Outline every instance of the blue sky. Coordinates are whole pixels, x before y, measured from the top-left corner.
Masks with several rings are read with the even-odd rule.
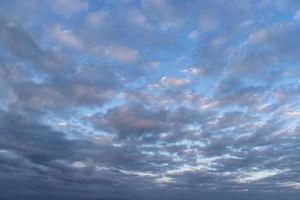
[[[102,0],[44,0],[11,1],[1,0],[0,6],[0,197],[4,200],[56,199],[61,200],[100,200],[201,199],[248,200],[252,199],[295,200],[299,198],[300,182],[300,102],[300,80],[300,3],[290,0],[233,0],[229,1],[221,0]]]

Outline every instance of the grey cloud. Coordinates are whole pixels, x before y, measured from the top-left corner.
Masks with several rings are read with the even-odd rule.
[[[189,8],[193,8],[187,3],[185,1],[181,7],[178,7],[174,5],[174,1],[166,0],[159,1],[155,0],[153,1],[141,1],[142,7],[143,10],[150,19],[150,20],[155,21],[160,25],[162,29],[166,29],[179,26],[183,24],[186,18],[186,17],[183,13],[185,9]]]
[[[109,169],[100,171],[95,168],[96,165],[117,166],[124,168],[133,168],[133,166],[139,166],[137,162],[131,167],[129,164],[140,158],[130,157],[134,152],[124,149],[121,151],[110,146],[103,146],[96,144],[88,139],[84,140],[73,140],[67,139],[66,133],[54,131],[46,125],[40,124],[37,119],[30,119],[24,114],[1,111],[1,121],[0,125],[1,135],[1,141],[0,145],[1,151],[0,155],[1,161],[1,184],[3,187],[6,180],[5,191],[10,191],[18,181],[18,187],[13,188],[19,190],[19,194],[29,198],[36,198],[40,196],[44,198],[53,197],[60,198],[61,194],[75,198],[73,189],[77,187],[79,198],[93,198],[102,193],[104,194],[109,191],[111,187],[126,191],[127,190],[133,190],[124,185],[128,178],[134,179],[139,177],[130,177],[120,172]],[[77,167],[73,164],[88,159],[91,161],[85,165]],[[95,187],[102,187],[102,190],[96,190]],[[118,179],[123,176],[123,183]],[[101,159],[98,159],[99,155]],[[161,161],[155,161],[160,163]]]
[[[65,109],[76,106],[88,106],[101,105],[109,99],[114,96],[114,92],[110,89],[104,89],[93,84],[89,84],[72,82],[62,82],[62,85],[53,83],[47,84],[38,84],[30,82],[26,82],[22,84],[15,85],[14,90],[17,96],[19,101],[13,104],[19,105],[26,108],[39,109],[55,109],[59,108],[61,109]]]
[[[257,85],[252,87],[263,88],[267,83],[269,86],[275,84],[278,80],[294,76],[284,71],[294,70],[290,68],[295,68],[294,73],[298,74],[295,66],[299,62],[297,57],[299,50],[297,45],[299,42],[296,36],[298,31],[297,25],[293,24],[276,24],[269,27],[260,29],[251,34],[250,35],[244,51],[240,55],[236,56],[232,64],[228,66],[226,77],[222,80],[217,88],[217,93],[224,94],[232,93],[232,91],[249,87],[249,82],[255,80]],[[285,62],[295,62],[293,66],[285,66]],[[275,66],[277,71],[273,70]]]
[[[81,105],[94,104],[101,105],[115,94],[113,90],[120,86],[118,78],[113,70],[108,70],[103,67],[89,67],[79,71],[75,74],[71,72],[67,74],[69,78],[62,77],[58,72],[65,72],[66,68],[71,63],[66,63],[57,52],[42,50],[36,43],[24,30],[12,22],[8,22],[2,19],[2,40],[13,55],[22,61],[28,62],[37,68],[29,73],[28,66],[24,67],[25,66],[13,68],[16,75],[12,74],[12,69],[4,71],[7,67],[3,64],[3,71],[3,75],[18,76],[18,81],[15,77],[10,86],[14,85],[14,93],[18,98],[18,102],[12,102],[22,106],[36,109],[37,108],[46,108],[69,107],[75,105]],[[30,78],[40,75],[41,68],[47,71],[55,72],[55,74],[50,75],[50,78],[47,78],[44,83],[40,84],[31,81]],[[21,82],[21,79],[25,79],[26,72],[30,75],[26,78],[26,82]]]
[[[281,58],[286,58],[284,57],[291,59],[295,58],[295,56],[299,54],[299,46],[296,44],[299,44],[300,42],[298,37],[296,37],[299,33],[299,28],[297,24],[276,24],[270,27],[260,29],[253,33],[249,36],[249,43],[253,45],[258,45],[259,43],[259,48],[270,48],[270,51],[281,55]]]
[[[142,105],[130,105],[126,106],[123,106],[112,109],[107,112],[104,116],[105,123],[106,123],[117,133],[120,138],[130,137],[131,135],[140,136],[144,134],[156,134],[163,131],[167,128],[166,119],[166,113],[163,111],[157,111],[146,108]]]
[[[10,21],[5,18],[1,17],[1,37],[0,35],[1,41],[10,52],[14,56],[15,56],[23,61],[28,62],[36,67],[36,70],[44,70],[48,71],[53,72],[61,71],[70,65],[71,63],[67,61],[57,51],[47,50],[42,49],[33,39],[22,27],[21,23],[14,21]]]
[[[254,16],[255,6],[248,1],[233,1],[229,3],[225,1],[203,1],[198,8],[202,10],[199,17],[199,29],[202,39],[198,41],[199,45],[195,53],[196,60],[197,58],[198,65],[205,74],[220,74],[227,66],[232,60],[235,56],[238,48],[234,41],[236,37],[239,37],[239,32],[243,29],[242,24],[246,21],[251,20]]]

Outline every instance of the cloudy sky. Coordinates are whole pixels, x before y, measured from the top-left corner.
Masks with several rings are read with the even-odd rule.
[[[300,2],[292,0],[101,0],[0,0],[0,200],[160,200],[298,200],[300,195],[300,9]]]

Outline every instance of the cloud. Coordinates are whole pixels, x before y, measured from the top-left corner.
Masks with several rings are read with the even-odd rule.
[[[138,50],[133,49],[121,46],[118,46],[112,45],[105,49],[105,53],[103,53],[107,56],[122,62],[134,62],[138,60],[139,58],[139,54]]]
[[[190,32],[187,37],[192,40],[197,38],[199,35],[198,31],[194,30],[195,31]]]
[[[65,45],[79,49],[81,49],[83,46],[82,42],[80,40],[77,36],[72,33],[72,31],[64,28],[59,25],[55,25],[48,30],[48,31],[51,37],[52,37],[57,41],[62,44]]]
[[[55,0],[50,2],[50,4],[54,11],[61,15],[69,17],[79,12],[87,10],[89,7],[89,5],[87,1],[77,0]]]
[[[107,112],[104,116],[104,123],[106,123],[108,127],[116,132],[120,138],[124,138],[129,137],[132,135],[137,137],[145,134],[149,134],[158,133],[162,131],[166,128],[164,121],[165,115],[163,111],[154,111],[147,109],[141,105],[130,105],[128,106],[123,106],[112,109]],[[102,124],[99,124],[100,129]]]
[[[1,17],[1,24],[2,22],[1,31],[1,39],[2,43],[6,46],[7,50],[14,56],[21,59],[26,62],[32,63],[36,69],[42,68],[44,70],[53,72],[58,71],[64,68],[71,63],[65,60],[63,56],[59,55],[57,51],[53,50],[47,50],[40,47],[32,37],[23,29],[21,25],[15,22],[11,22]]]
[[[181,79],[173,77],[165,77],[165,76],[161,78],[160,81],[161,84],[167,86],[181,86],[185,85],[189,83],[189,80],[185,79]]]
[[[292,18],[296,21],[299,21],[300,19],[300,11],[298,11],[294,14],[294,18]]]
[[[299,143],[300,114],[299,55],[299,26],[297,22],[298,4],[293,1],[265,1],[258,3],[251,1],[179,1],[175,0],[151,1],[128,0],[124,1],[30,1],[14,3],[4,0],[0,3],[0,95],[0,191],[2,199],[58,199],[71,200],[164,199],[226,199],[248,200],[253,199],[296,200],[299,196]]]
[[[63,109],[63,108],[67,109],[74,106],[89,106],[101,105],[114,96],[117,89],[120,85],[120,81],[113,71],[107,70],[101,70],[102,75],[100,76],[96,74],[100,71],[94,67],[90,67],[83,70],[78,70],[70,79],[58,78],[58,77],[43,83],[37,83],[30,81],[14,85],[14,92],[19,101],[18,104],[27,107],[37,109],[52,109],[56,108]]]
[[[146,17],[140,10],[136,9],[132,9],[128,12],[127,17],[128,21],[133,24],[141,27],[148,28],[150,27],[150,25]]]
[[[98,27],[102,25],[106,22],[107,18],[107,13],[103,11],[96,11],[98,12],[93,12],[88,14],[87,17],[87,21],[90,25],[94,27]]]
[[[299,50],[297,46],[294,45],[299,43],[298,39],[294,36],[298,34],[298,29],[297,25],[289,24],[275,24],[275,25],[265,28],[259,30],[253,33],[249,36],[249,42],[253,44],[258,44],[262,47],[261,48],[265,47],[269,47],[271,52],[277,53],[281,53],[287,58],[291,57],[291,58],[297,54]],[[279,39],[281,40],[283,41],[279,41]]]
[[[150,2],[148,1],[142,1],[142,8],[145,13],[149,16],[149,18],[158,22],[162,29],[167,29],[171,27],[177,26],[181,24],[182,20],[179,9],[173,5],[171,1],[167,0],[157,1],[159,0],[155,0]]]

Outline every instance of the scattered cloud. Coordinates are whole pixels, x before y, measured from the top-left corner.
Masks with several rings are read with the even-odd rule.
[[[105,55],[112,58],[113,59],[115,59],[119,61],[128,62],[134,62],[138,60],[139,58],[139,54],[138,50],[133,49],[126,47],[112,45],[105,49]]]
[[[175,85],[175,87],[177,86],[181,86],[185,85],[189,83],[189,80],[187,79],[181,79],[173,77],[167,77],[165,76],[161,78],[160,81],[160,82],[162,85],[174,87]]]
[[[188,38],[192,40],[197,39],[197,38],[199,35],[198,31],[195,30],[193,31],[188,34]]]
[[[294,15],[294,19],[295,21],[299,21],[300,19],[300,10],[296,11]]]
[[[200,0],[194,1],[156,0],[95,1],[71,0],[40,1],[34,0],[12,2],[5,0],[0,2],[0,116],[0,199],[32,200],[37,199],[92,200],[96,199],[121,200],[179,199],[194,200],[200,196],[204,199],[245,200],[255,199],[294,200],[299,199],[300,133],[300,89],[299,78],[300,72],[299,5],[296,1],[266,0],[258,3],[249,0],[241,1]]]
[[[84,46],[83,45],[78,37],[71,32],[73,31],[64,28],[59,25],[55,25],[48,30],[48,31],[51,37],[55,40],[63,45],[66,45],[75,48],[80,49]]]

